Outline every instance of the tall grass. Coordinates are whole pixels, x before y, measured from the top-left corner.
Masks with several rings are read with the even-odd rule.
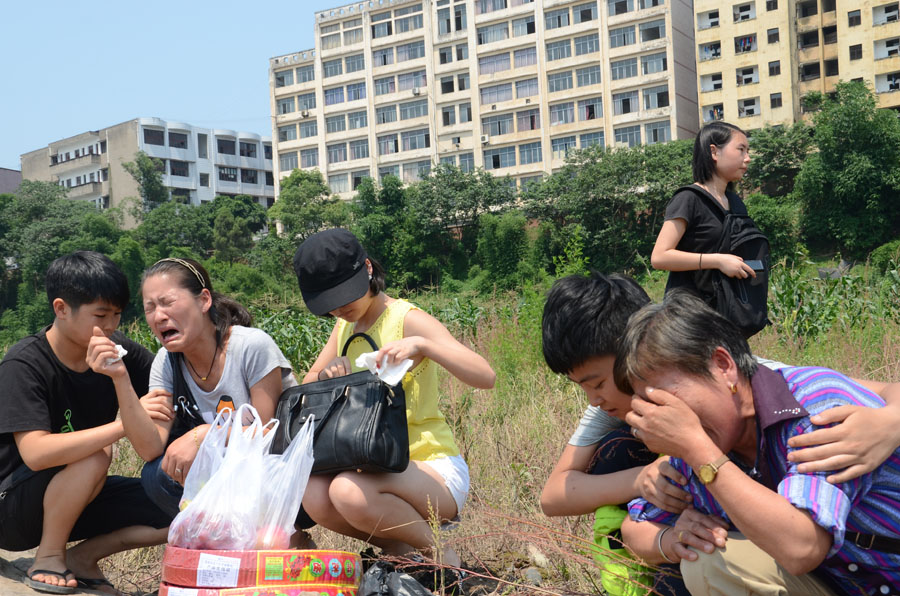
[[[548,563],[541,568],[544,593],[600,593],[598,574],[588,552],[592,520],[585,517],[547,518],[540,512],[539,499],[542,486],[586,406],[586,397],[577,387],[546,369],[540,352],[540,322],[545,287],[495,295],[485,298],[436,292],[411,296],[412,300],[442,320],[454,334],[488,359],[497,373],[496,387],[490,391],[472,389],[446,374],[441,376],[442,407],[471,470],[472,490],[459,527],[441,537],[482,573],[504,579],[497,592],[510,593],[538,590],[525,584],[521,571],[544,555]],[[827,366],[857,377],[900,382],[900,318],[893,313],[900,312],[900,276],[870,277],[864,270],[848,281],[820,281],[796,270],[775,273],[771,309],[775,324],[752,339],[754,353],[793,364]],[[333,321],[314,317],[297,305],[271,303],[254,311],[256,324],[272,335],[302,376],[326,340]],[[153,590],[158,577],[160,549],[146,549],[113,557],[108,568],[123,588]],[[133,475],[139,472],[140,461],[124,440],[114,466],[119,472]],[[314,534],[320,546],[359,550],[363,544],[315,528]],[[143,325],[136,322],[126,331],[155,350],[155,341]],[[665,277],[654,274],[644,283],[654,300],[661,298]]]

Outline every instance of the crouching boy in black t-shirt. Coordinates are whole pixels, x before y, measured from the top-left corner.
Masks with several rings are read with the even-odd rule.
[[[46,289],[55,317],[51,326],[14,344],[0,364],[0,548],[12,550],[38,549],[25,583],[38,591],[69,594],[78,586],[118,593],[103,576],[96,561],[115,552],[165,542],[169,518],[146,497],[138,479],[107,475],[114,442],[126,435],[143,459],[153,459],[162,446],[154,420],[171,417],[166,393],[156,392],[137,399],[146,393],[153,354],[115,330],[130,296],[126,277],[111,260],[99,253],[80,251],[55,259],[46,273]],[[116,344],[128,351],[119,361]],[[66,543],[77,540],[85,540],[67,551]]]

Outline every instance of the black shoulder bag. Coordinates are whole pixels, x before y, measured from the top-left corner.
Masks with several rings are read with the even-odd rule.
[[[339,377],[305,384],[287,389],[280,397],[275,417],[281,422],[271,450],[275,453],[282,453],[310,415],[314,415],[314,456],[313,473],[332,474],[348,470],[371,472],[402,472],[407,468],[409,461],[409,443],[406,413],[405,394],[401,384],[392,388],[368,370]],[[375,351],[379,349],[372,338],[362,332],[350,336],[342,348],[341,356],[345,356],[351,341],[358,337],[365,338]]]
[[[175,416],[175,420],[169,435],[168,444],[185,434],[195,427],[204,423],[201,413],[194,397],[182,373],[181,361],[183,357],[182,353],[168,352],[167,357],[173,372],[173,400]]]

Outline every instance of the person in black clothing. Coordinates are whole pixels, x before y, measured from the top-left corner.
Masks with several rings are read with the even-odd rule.
[[[716,252],[722,232],[723,213],[743,207],[741,198],[732,191],[733,184],[743,177],[750,160],[747,136],[741,129],[728,123],[717,121],[706,125],[697,135],[693,151],[692,167],[694,182],[689,189],[682,189],[673,196],[666,208],[665,218],[651,255],[651,263],[654,268],[670,271],[666,292],[678,287],[688,288],[710,303],[711,288],[697,284],[695,273],[700,270],[717,269],[727,276],[739,278],[756,277],[755,270],[737,255]],[[720,207],[702,198],[705,194]]]
[[[143,458],[158,434],[153,420],[170,418],[169,396],[160,391],[146,393],[153,354],[115,330],[130,296],[127,279],[111,260],[99,253],[80,251],[55,259],[46,273],[46,289],[55,320],[49,327],[14,344],[0,363],[0,513],[0,548],[17,551],[38,548],[24,583],[41,592],[72,593],[78,586],[120,594],[104,577],[96,562],[115,552],[165,542],[169,518],[147,498],[138,479],[108,475],[113,443],[126,435]],[[67,541],[84,540],[67,551]],[[120,359],[117,345],[128,351]]]

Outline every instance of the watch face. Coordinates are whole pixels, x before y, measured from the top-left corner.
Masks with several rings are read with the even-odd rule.
[[[698,474],[700,481],[704,484],[708,484],[714,480],[716,474],[716,470],[708,464],[704,464],[699,468]]]

